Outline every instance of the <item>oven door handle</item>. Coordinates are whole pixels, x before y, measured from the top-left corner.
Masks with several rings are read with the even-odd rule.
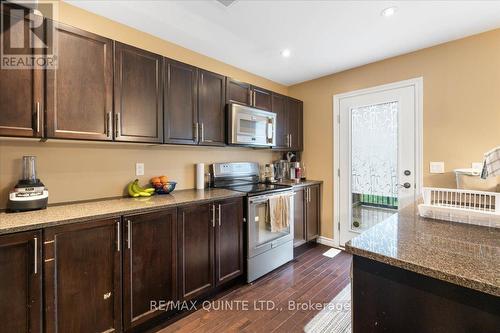
[[[262,198],[264,199],[251,200],[250,198],[250,203],[253,204],[257,204],[261,203],[268,202],[269,199],[267,198]]]

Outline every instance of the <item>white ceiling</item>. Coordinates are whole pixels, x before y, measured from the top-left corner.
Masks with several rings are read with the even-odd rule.
[[[293,84],[459,38],[500,27],[500,1],[315,1],[311,0],[279,1],[238,0],[228,7],[215,0],[163,1],[67,0],[67,2],[177,44],[285,85]],[[383,9],[394,5],[398,7],[397,13],[388,19],[379,15]],[[288,47],[291,51],[290,58],[283,58],[279,52]]]

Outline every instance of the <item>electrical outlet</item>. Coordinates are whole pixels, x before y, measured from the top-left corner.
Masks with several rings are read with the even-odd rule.
[[[435,174],[441,174],[445,172],[444,166],[444,162],[430,162],[430,173]]]
[[[481,162],[473,162],[471,165],[472,169],[481,170],[483,169],[483,163]]]
[[[136,163],[136,176],[143,176],[144,174],[144,163]]]

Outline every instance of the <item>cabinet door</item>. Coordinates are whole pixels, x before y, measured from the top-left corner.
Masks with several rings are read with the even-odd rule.
[[[120,242],[121,222],[115,218],[96,222],[82,223],[49,228],[44,231],[44,269],[45,299],[45,322],[46,332],[119,332],[121,328],[121,313],[120,256],[121,246]]]
[[[165,87],[164,96],[165,100],[164,119],[164,143],[194,144],[198,144],[198,134],[197,125],[198,121],[197,104],[197,68],[192,66],[169,59],[165,59]]]
[[[305,215],[306,211],[305,209],[306,201],[305,190],[302,186],[302,188],[295,189],[294,206],[294,246],[298,246],[306,242],[306,237],[306,229],[305,231],[306,223]]]
[[[211,204],[196,204],[178,208],[178,255],[179,271],[178,275],[179,293],[179,299],[186,300],[196,298],[205,294],[214,288],[214,239],[215,219],[212,214],[215,214]]]
[[[134,327],[152,318],[165,313],[165,311],[152,311],[150,302],[156,302],[157,306],[162,302],[176,301],[176,225],[177,209],[173,208],[164,211],[124,217],[124,224],[123,281],[124,324],[126,329]]]
[[[276,144],[275,148],[288,148],[288,144],[289,140],[288,135],[288,117],[286,109],[287,107],[287,97],[282,95],[274,94],[272,96],[272,112],[277,113],[276,124]]]
[[[222,201],[215,203],[216,215],[215,253],[216,257],[216,286],[222,284],[243,274],[243,202],[241,198]]]
[[[257,87],[253,86],[252,89],[252,106],[256,108],[268,111],[271,111],[272,107],[272,94],[270,91]]]
[[[306,225],[307,241],[315,239],[319,236],[320,226],[320,199],[321,201],[320,186],[318,185],[308,186],[307,190],[308,192],[306,197],[307,203],[307,212]]]
[[[57,55],[57,70],[47,70],[47,135],[51,138],[85,139],[94,140],[112,140],[112,130],[111,119],[112,113],[113,65],[112,40],[62,24],[48,21],[56,25],[55,31],[58,40]]]
[[[41,231],[33,231],[1,236],[0,241],[0,317],[2,327],[1,331],[6,333],[29,332],[42,332],[42,305],[41,254]]]
[[[288,98],[288,108],[287,106],[288,119],[289,145],[291,150],[296,151],[301,151],[303,148],[303,139],[302,135],[303,127],[303,104],[301,101],[290,98]]]
[[[0,136],[42,137],[43,121],[43,71],[40,69],[27,69],[16,68],[12,69],[0,69]],[[11,7],[3,3],[2,6],[2,24],[1,31],[3,43],[9,45],[23,44],[23,47],[15,53],[34,56],[34,51],[29,46],[29,41],[25,41],[25,36],[24,31],[30,31],[30,21],[23,16],[14,15],[14,12],[10,13]],[[29,10],[24,10],[25,15],[29,14]],[[20,10],[20,8],[14,8]],[[42,29],[42,27],[36,29]]]
[[[228,78],[227,77],[226,90],[227,103],[236,103],[245,105],[250,106],[252,105],[251,90],[251,86],[247,83],[241,82]]]
[[[203,70],[199,70],[198,99],[199,122],[200,130],[200,144],[211,145],[224,145],[225,141],[225,77],[221,75],[213,73]]]
[[[163,114],[162,57],[152,53],[127,45],[115,42],[114,106],[115,128],[115,140],[120,141],[159,143],[163,142]]]

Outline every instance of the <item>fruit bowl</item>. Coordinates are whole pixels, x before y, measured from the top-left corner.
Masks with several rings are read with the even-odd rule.
[[[155,193],[160,194],[168,194],[172,192],[175,188],[177,183],[175,182],[169,181],[171,182],[161,183],[156,183],[151,185],[155,188]]]

